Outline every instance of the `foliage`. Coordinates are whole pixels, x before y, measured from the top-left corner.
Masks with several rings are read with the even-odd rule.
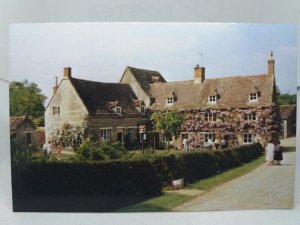
[[[11,150],[11,155],[12,163],[15,164],[22,164],[28,162],[30,162],[32,158],[32,153],[35,149],[36,148],[32,145],[27,146],[23,145],[18,141],[14,138],[11,138],[10,142]]]
[[[107,160],[118,159],[122,157],[126,152],[125,148],[123,146],[120,142],[110,143],[106,142],[98,143],[99,142],[84,141],[78,149],[77,152],[77,156],[78,160],[85,161],[96,161]]]
[[[279,98],[278,99],[278,104],[281,105],[285,105],[296,104],[297,100],[297,98],[296,94],[292,94],[284,93],[285,94],[280,94]]]
[[[155,124],[154,125],[155,130],[160,133],[164,133],[163,134],[166,138],[169,148],[169,143],[173,137],[177,138],[180,133],[182,125],[185,117],[184,113],[177,110],[170,110],[172,111],[164,112],[154,112],[151,116],[151,120],[153,120]]]
[[[264,107],[257,107],[250,109],[229,108],[225,110],[217,109],[204,108],[200,109],[188,110],[186,113],[185,120],[182,126],[182,130],[190,133],[190,146],[193,148],[200,148],[204,143],[204,136],[201,132],[210,132],[215,133],[217,138],[227,140],[232,147],[234,145],[232,144],[237,137],[235,135],[236,132],[247,132],[260,133],[261,136],[268,139],[275,134],[279,135],[281,131],[281,118],[279,106],[275,104]],[[216,121],[205,121],[205,113],[213,113],[216,117]],[[252,113],[256,113],[256,120],[248,120],[244,117]]]
[[[44,123],[44,115],[45,109],[44,104],[47,97],[43,94],[42,94],[41,90],[36,83],[31,83],[25,80],[21,82],[14,81],[9,84],[10,104],[10,116],[26,116],[31,119],[36,123],[40,125]]]
[[[64,147],[70,147],[76,150],[81,144],[84,141],[87,128],[88,127],[84,124],[80,126],[74,126],[67,123],[64,125],[62,129],[57,129],[51,136],[51,141],[56,145],[60,144],[61,145]]]
[[[21,195],[56,196],[60,196],[64,197],[69,196],[122,196],[126,195],[141,196],[153,196],[161,193],[161,183],[149,161],[144,160],[132,161],[119,161],[94,162],[63,162],[35,162],[29,163],[24,167],[20,168],[16,166],[13,169],[13,190],[17,195]]]

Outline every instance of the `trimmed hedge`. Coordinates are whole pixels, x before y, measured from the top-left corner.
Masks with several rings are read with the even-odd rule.
[[[145,160],[119,161],[95,162],[91,163],[83,162],[72,162],[68,163],[50,162],[35,162],[28,164],[22,168],[13,168],[13,186],[16,194],[24,194],[52,196],[76,195],[153,195],[161,193],[161,182],[149,161]],[[24,193],[25,189],[28,193]]]
[[[56,162],[34,162],[26,164],[13,165],[12,170],[12,177],[14,194],[21,195],[57,196],[72,195],[85,195],[89,196],[106,195],[134,195],[138,196],[153,195],[161,193],[162,186],[169,185],[173,179],[184,178],[186,182],[190,182],[213,175],[251,160],[262,154],[262,146],[258,144],[245,145],[232,149],[213,151],[200,151],[171,155],[156,156],[148,160],[134,160],[122,161],[118,160],[114,161],[86,162],[70,162],[66,163]]]

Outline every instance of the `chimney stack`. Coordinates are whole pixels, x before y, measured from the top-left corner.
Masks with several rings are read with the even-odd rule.
[[[65,67],[64,70],[64,79],[70,79],[71,77],[71,67]]]
[[[271,50],[269,54],[270,57],[268,61],[268,74],[272,74],[275,75],[275,60],[273,58],[273,51]]]
[[[194,69],[194,83],[196,84],[200,84],[204,82],[205,78],[205,67],[201,67],[197,64],[195,68]]]
[[[53,95],[55,95],[58,89],[58,79],[56,75],[55,80],[55,84],[53,88]]]

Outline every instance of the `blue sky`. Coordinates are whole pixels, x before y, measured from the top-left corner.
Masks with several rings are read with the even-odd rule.
[[[63,67],[72,67],[73,77],[104,82],[118,82],[122,75],[127,65],[135,67],[159,71],[169,81],[193,79],[193,69],[196,64],[202,64],[206,69],[206,78],[243,75],[262,74],[267,73],[267,62],[270,50],[274,51],[276,82],[282,92],[296,93],[296,27],[292,25],[242,24],[172,23],[65,23],[57,24],[16,24],[10,26],[10,80],[22,80],[27,79],[32,82],[36,82],[46,95],[51,98],[55,75],[61,80],[63,73]]]

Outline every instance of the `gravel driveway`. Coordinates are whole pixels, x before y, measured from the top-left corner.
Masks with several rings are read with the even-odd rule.
[[[175,208],[174,211],[200,211],[223,210],[250,209],[282,209],[293,208],[294,204],[295,163],[295,146],[296,138],[291,138],[282,140],[281,144],[283,147],[283,160],[281,166],[269,166],[265,163],[249,173],[219,186],[208,192],[206,192],[193,200]]]

